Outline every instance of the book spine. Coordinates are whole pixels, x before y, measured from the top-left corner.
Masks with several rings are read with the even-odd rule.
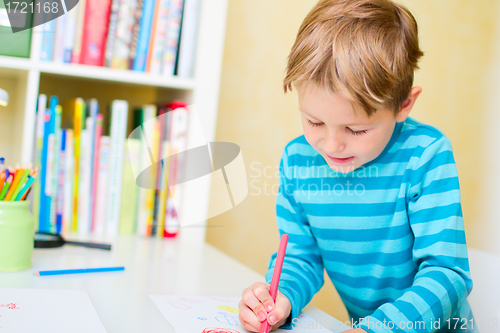
[[[40,54],[40,60],[45,61],[52,61],[53,59],[54,34],[55,26],[55,20],[53,20],[43,24],[42,31],[42,40]],[[47,14],[44,16],[48,17]]]
[[[167,132],[165,127],[168,115],[168,109],[165,107],[160,107],[158,110],[158,117],[156,118],[158,123],[158,143],[156,161],[156,177],[155,192],[153,210],[153,219],[152,234],[156,236],[157,232],[160,218],[158,217],[163,214],[159,214],[161,196],[162,186],[163,186],[164,156],[165,133]]]
[[[67,15],[61,15],[55,20],[56,22],[54,41],[53,57],[53,61],[55,62],[59,62],[59,63],[63,62],[64,54],[64,35],[66,27],[66,21]]]
[[[41,167],[40,178],[41,189],[40,190],[39,230],[42,232],[51,232],[50,214],[50,210],[52,198],[50,195],[50,187],[51,181],[49,169],[52,159],[51,155],[53,148],[53,139],[55,123],[55,108],[58,102],[57,97],[53,96],[50,98],[49,107],[45,111],[45,116],[44,131]]]
[[[174,72],[176,59],[178,44],[180,36],[180,31],[182,15],[183,5],[183,0],[172,0],[170,9],[169,22],[168,33],[166,38],[166,42],[164,46],[162,73],[165,76],[170,76],[174,75]]]
[[[66,148],[66,136],[67,130],[60,130],[60,150],[59,159],[60,163],[59,163],[57,195],[56,210],[56,233],[61,233],[63,224],[64,204],[64,190],[65,172]]]
[[[100,139],[102,135],[102,128],[103,118],[102,114],[97,114],[96,119],[96,127],[94,141],[94,152],[92,172],[92,201],[91,214],[91,230],[94,231],[95,229],[95,217],[96,203],[98,183],[99,166],[100,150],[99,152],[100,146]]]
[[[128,69],[130,52],[130,47],[133,29],[135,22],[135,16],[134,16],[137,5],[137,0],[120,0],[120,6],[118,14],[116,37],[114,41],[113,50],[110,67],[118,69]]]
[[[41,175],[44,169],[42,169],[43,144],[44,140],[45,115],[47,103],[47,98],[45,94],[40,94],[38,99],[37,108],[36,133],[36,154],[35,167],[38,167],[40,171],[39,175]],[[37,230],[38,226],[40,207],[40,192],[41,188],[40,183],[41,176],[35,178],[33,193],[33,214],[35,218],[37,225],[35,229]]]
[[[170,133],[171,152],[170,159],[168,184],[169,184],[167,199],[165,220],[164,237],[174,237],[178,234],[180,225],[178,217],[177,211],[181,206],[181,200],[182,195],[181,191],[181,187],[171,186],[170,184],[176,184],[180,178],[180,173],[184,166],[183,154],[178,154],[186,149],[187,139],[188,115],[186,104],[177,102],[172,107],[172,115]]]
[[[139,139],[129,138],[127,140],[127,147],[124,160],[122,195],[119,230],[120,234],[135,234],[136,230],[137,202],[137,186],[133,171],[138,167],[132,164],[138,164],[140,160],[140,149],[141,143]]]
[[[83,64],[98,66],[102,66],[104,60],[104,56],[107,32],[109,21],[109,15],[111,0],[87,0],[87,4],[86,9],[81,47],[81,52],[80,63]]]
[[[76,16],[76,24],[73,32],[74,34],[73,43],[73,48],[70,60],[70,62],[75,64],[79,64],[81,60],[82,45],[82,41],[84,25],[84,21],[86,16],[87,4],[87,0],[79,0],[78,7],[78,12]]]
[[[163,127],[164,127],[162,149],[160,157],[162,162],[159,179],[160,179],[159,186],[160,191],[159,194],[159,202],[158,202],[156,214],[158,222],[157,227],[157,231],[156,233],[157,237],[164,237],[165,214],[168,189],[168,176],[170,156],[170,142],[169,138],[171,117],[171,112],[166,112]]]
[[[73,128],[74,132],[74,166],[73,189],[73,216],[72,231],[78,231],[78,202],[79,188],[80,166],[81,135],[84,125],[85,113],[86,115],[85,107],[86,109],[85,103],[82,98],[77,98],[74,102]]]
[[[58,189],[59,175],[59,161],[61,145],[61,140],[60,142],[61,134],[60,135],[61,127],[62,106],[56,105],[55,108],[54,129],[54,133],[53,137],[54,139],[52,155],[52,162],[50,183],[50,190],[52,198],[50,209],[51,232],[57,232],[57,221],[56,210]]]
[[[198,29],[199,14],[201,9],[201,5],[200,0],[185,0],[182,23],[181,33],[177,66],[177,75],[180,77],[194,77],[194,67]]]
[[[79,13],[84,10],[82,8],[82,1],[80,1],[78,5],[73,8],[70,12],[64,15],[67,15],[66,20],[66,27],[64,37],[64,50],[63,61],[66,63],[71,63],[72,59],[75,41],[75,33],[77,26],[77,22]]]
[[[97,170],[94,168],[96,156],[95,150],[96,148],[97,114],[98,116],[99,105],[96,99],[94,98],[89,100],[87,104],[89,112],[88,113],[91,122],[89,130],[90,136],[89,141],[90,153],[89,158],[90,156],[90,164],[89,168],[90,172],[89,179],[89,201],[88,208],[89,230],[92,231],[93,229],[92,225],[93,207],[92,200],[93,202],[94,184],[93,180],[94,178],[94,170]]]
[[[64,233],[69,233],[71,230],[73,214],[73,186],[74,164],[74,151],[73,147],[74,143],[73,136],[73,129],[66,129],[66,151],[64,165],[65,169],[64,176],[64,187],[63,212],[63,216],[62,229]]]
[[[141,26],[141,19],[143,14],[144,4],[144,0],[137,0],[137,5],[136,9],[134,13],[134,24],[132,30],[132,38],[130,43],[129,58],[128,69],[133,69],[135,59],[137,55],[138,40],[139,38]]]
[[[142,174],[154,163],[152,146],[153,146],[152,140],[155,127],[156,106],[151,105],[146,105],[141,109],[136,111],[136,119],[139,119],[134,124],[141,127],[141,156],[140,161]],[[141,179],[138,190],[137,227],[137,235],[150,236],[153,216],[153,211],[150,205],[151,195],[154,201],[154,181],[151,177],[152,173],[146,173]]]
[[[111,109],[111,127],[110,131],[111,143],[109,161],[109,171],[107,215],[106,220],[107,220],[106,233],[112,235],[117,234],[119,229],[120,206],[121,198],[121,185],[123,166],[123,159],[127,125],[128,103],[122,100],[116,100],[112,102]]]
[[[81,134],[80,161],[80,170],[78,206],[78,233],[84,235],[90,233],[90,200],[91,190],[90,186],[91,182],[91,168],[92,164],[91,157],[92,133],[93,124],[92,118],[88,117],[86,120],[86,125]]]
[[[145,71],[146,64],[148,52],[148,47],[150,40],[150,36],[155,6],[155,0],[144,0],[143,11],[140,27],[138,43],[137,51],[134,63],[133,64],[133,69],[137,71]]]
[[[119,6],[120,0],[112,0],[111,5],[110,12],[108,29],[106,43],[104,59],[104,66],[109,67],[111,66],[111,61],[114,47],[114,43],[116,36],[118,17]]]
[[[109,165],[110,143],[110,136],[101,136],[99,146],[99,160],[97,189],[96,204],[94,215],[95,220],[94,233],[98,235],[104,235],[106,228],[106,211],[108,195],[108,173]]]
[[[154,31],[151,36],[150,48],[148,56],[148,62],[146,68],[146,72],[154,74],[161,74],[163,50],[165,43],[166,32],[167,34],[169,12],[170,0],[157,0],[157,7]]]

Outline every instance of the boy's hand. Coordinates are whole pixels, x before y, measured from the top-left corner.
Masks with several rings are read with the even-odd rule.
[[[273,330],[275,330],[284,324],[291,312],[291,304],[287,297],[278,291],[278,294],[276,298],[276,305],[275,303],[270,295],[270,285],[265,283],[258,282],[243,290],[242,299],[239,303],[239,320],[246,329],[253,332],[260,332],[261,323],[267,320],[271,325]]]

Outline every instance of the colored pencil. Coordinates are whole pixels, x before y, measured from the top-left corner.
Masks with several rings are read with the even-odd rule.
[[[6,173],[4,172],[3,171],[0,175],[0,192],[1,192],[5,183],[6,177]]]
[[[270,295],[275,303],[276,299],[280,277],[284,260],[288,239],[288,235],[284,233],[281,237],[280,243],[277,255],[274,269],[270,287]],[[260,333],[269,333],[271,326],[267,320],[261,323]]]
[[[17,187],[21,177],[24,172],[24,169],[20,169],[19,164],[16,166],[16,170],[14,173],[14,177],[12,183],[8,192],[4,199],[5,201],[9,201]]]
[[[105,267],[103,268],[92,268],[82,269],[60,270],[56,270],[42,271],[34,272],[34,275],[40,276],[59,275],[70,274],[89,273],[102,272],[119,271],[123,271],[126,269],[123,267]]]
[[[21,176],[16,189],[14,191],[12,196],[10,200],[12,201],[16,201],[15,200],[25,184],[25,182],[31,171],[31,165],[29,165],[24,171]]]
[[[28,176],[28,180],[27,180],[25,185],[18,191],[16,196],[15,201],[20,201],[25,196],[32,185],[35,179],[34,177],[30,176]]]
[[[3,188],[1,192],[0,193],[0,200],[3,200],[7,192],[10,187],[12,180],[13,176],[11,174],[8,179],[7,179]]]

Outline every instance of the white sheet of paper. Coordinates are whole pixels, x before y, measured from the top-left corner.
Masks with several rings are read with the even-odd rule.
[[[211,333],[210,328],[217,328],[222,330],[215,330],[212,332],[223,333],[241,333],[248,332],[241,324],[238,317],[238,303],[241,298],[235,297],[182,296],[178,295],[149,295],[174,329],[176,333]],[[276,330],[277,333],[299,332],[310,333],[325,333],[340,332],[346,329],[341,322],[333,319],[328,323],[322,323],[325,327],[320,326],[322,325],[302,312],[293,330]]]
[[[30,332],[45,333],[82,332],[105,333],[106,331],[86,291],[32,289],[0,288],[0,333],[26,333]]]

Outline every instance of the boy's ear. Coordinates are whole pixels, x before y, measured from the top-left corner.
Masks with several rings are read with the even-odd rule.
[[[406,100],[403,102],[402,107],[398,114],[396,118],[396,122],[401,122],[405,120],[412,109],[415,103],[415,102],[422,91],[421,87],[416,86],[411,89],[411,90]]]

